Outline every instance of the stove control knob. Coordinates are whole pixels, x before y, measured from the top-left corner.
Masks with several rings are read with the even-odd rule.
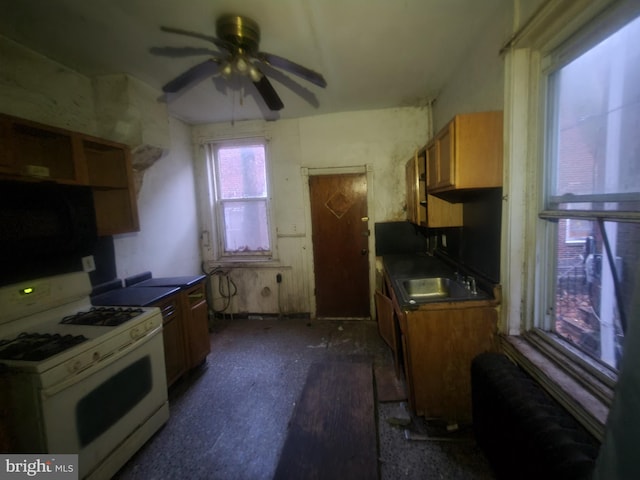
[[[139,337],[140,337],[140,332],[138,328],[137,327],[132,329],[131,328],[130,334],[131,338],[135,340]]]
[[[81,360],[77,360],[74,362],[69,363],[68,368],[69,372],[72,373],[78,372],[82,366],[82,364]]]
[[[100,353],[97,351],[96,350],[93,354],[93,360],[94,362],[98,362],[100,358]]]

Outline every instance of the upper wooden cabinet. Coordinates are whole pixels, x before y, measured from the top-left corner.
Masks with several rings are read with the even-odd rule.
[[[450,203],[434,196],[427,194],[427,165],[428,151],[426,147],[418,150],[414,156],[406,163],[407,201],[407,220],[417,225],[428,227],[445,227],[462,226],[462,205]]]
[[[428,157],[427,162],[427,193],[454,200],[456,195],[464,191],[502,186],[503,133],[503,112],[483,112],[457,115],[441,130],[427,146]]]
[[[413,157],[408,160],[405,168],[406,180],[406,191],[407,197],[406,202],[407,220],[415,224],[419,225],[426,221],[426,209],[423,202],[426,201],[426,175],[424,169],[426,164],[423,160],[423,156],[422,151],[418,151]]]
[[[127,146],[87,135],[0,114],[0,177],[13,180],[54,181],[58,183],[92,186],[98,235],[109,235],[140,230],[131,163],[130,152]]]
[[[74,157],[74,140],[68,131],[61,129],[42,125],[6,116],[0,116],[0,173],[14,176],[39,178],[53,180],[62,183],[84,183],[83,172],[78,170]]]

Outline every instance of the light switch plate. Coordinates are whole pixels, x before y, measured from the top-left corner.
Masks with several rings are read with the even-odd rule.
[[[83,271],[86,272],[91,272],[96,270],[94,258],[91,254],[88,256],[82,257],[82,261]]]

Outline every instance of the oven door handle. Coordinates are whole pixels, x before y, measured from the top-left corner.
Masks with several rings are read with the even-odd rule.
[[[149,331],[146,335],[138,338],[124,348],[106,356],[102,357],[70,377],[41,391],[42,398],[45,399],[52,397],[62,391],[94,373],[96,368],[104,368],[112,364],[128,354],[134,349],[150,341],[162,332],[162,326]]]

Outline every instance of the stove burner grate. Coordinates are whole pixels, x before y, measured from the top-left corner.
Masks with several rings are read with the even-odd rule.
[[[40,334],[36,333],[20,333],[16,338],[9,340],[0,340],[0,359],[9,360],[17,360],[36,361],[43,360],[85,341],[89,339],[81,335]]]
[[[59,323],[68,324],[83,325],[106,326],[117,326],[143,313],[143,308],[127,307],[92,307],[89,311],[76,313],[63,318]]]

